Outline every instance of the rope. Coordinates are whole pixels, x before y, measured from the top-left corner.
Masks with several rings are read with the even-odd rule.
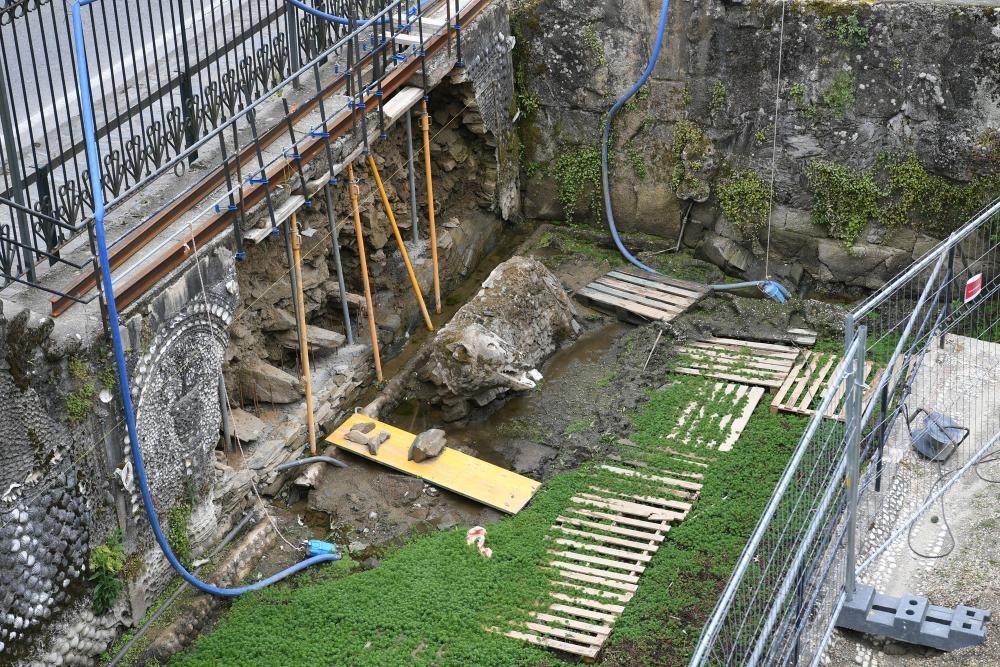
[[[769,254],[771,235],[773,202],[774,196],[774,187],[776,175],[776,163],[778,128],[780,106],[781,80],[785,10],[787,3],[783,1],[781,15],[779,35],[779,46],[777,70],[777,79],[775,95],[775,106],[773,126],[770,184],[767,219],[767,228],[764,267],[764,278],[769,280]]]

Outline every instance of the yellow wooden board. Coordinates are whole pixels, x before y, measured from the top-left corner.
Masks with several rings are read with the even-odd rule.
[[[447,447],[437,458],[417,463],[406,458],[416,435],[360,414],[353,414],[325,439],[331,444],[399,471],[425,479],[428,483],[466,497],[498,510],[514,514],[521,510],[533,496],[540,486],[539,482]],[[369,435],[384,431],[389,433],[390,438],[379,447],[377,455],[370,454],[366,446],[347,441],[345,436],[355,423],[374,422],[376,427]]]

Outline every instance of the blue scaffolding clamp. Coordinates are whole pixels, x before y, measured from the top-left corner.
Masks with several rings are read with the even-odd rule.
[[[310,136],[314,138],[328,138],[331,136],[329,132],[325,131],[314,130],[310,132]]]

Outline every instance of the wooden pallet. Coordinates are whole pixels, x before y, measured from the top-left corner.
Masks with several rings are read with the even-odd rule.
[[[774,389],[780,388],[795,364],[800,353],[794,346],[726,338],[707,338],[690,342],[677,348],[677,353],[680,357],[679,365],[674,368],[675,372],[759,386]]]
[[[707,287],[699,284],[644,272],[629,267],[612,271],[577,291],[576,296],[579,300],[600,310],[612,313],[625,320],[634,322],[657,321],[671,321],[707,294]]]
[[[614,624],[637,589],[640,577],[672,525],[686,517],[701,488],[701,474],[639,471],[619,466],[603,465],[604,470],[623,477],[639,477],[666,492],[656,495],[636,495],[593,486],[573,497],[567,510],[557,518],[546,537],[549,543],[545,566],[553,571],[553,588],[538,609],[527,613],[528,620],[515,623],[516,629],[491,628],[510,637],[592,660],[598,655]]]
[[[678,418],[676,428],[662,436],[666,441],[679,441],[687,445],[693,445],[722,452],[729,451],[737,441],[765,392],[764,388],[744,384],[716,382],[712,387],[708,396],[694,396]],[[714,402],[730,407],[728,409],[713,407]],[[703,434],[712,434],[706,438]]]
[[[843,361],[837,353],[807,352],[791,371],[773,399],[770,408],[772,413],[785,412],[809,416],[813,415],[821,404],[830,383],[838,373]],[[843,421],[847,383],[842,382],[831,402],[825,416],[832,419]],[[872,361],[866,361],[864,383],[870,388],[866,390],[865,400],[880,380],[881,370],[875,371]]]

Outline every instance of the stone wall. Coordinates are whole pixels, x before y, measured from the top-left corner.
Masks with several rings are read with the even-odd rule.
[[[684,244],[734,274],[760,276],[766,239],[766,205],[771,169],[776,93],[779,103],[770,271],[801,285],[834,289],[875,287],[968,217],[978,204],[1000,193],[997,176],[1000,164],[998,47],[1000,17],[994,4],[795,2],[786,5],[781,62],[781,90],[777,90],[781,3],[682,0],[671,3],[667,41],[649,84],[617,121],[613,190],[617,218],[622,227],[676,239],[685,222]],[[521,36],[518,95],[522,110],[536,106],[521,134],[526,140],[524,200],[527,217],[559,220],[566,215],[559,194],[567,185],[592,188],[600,174],[594,151],[604,113],[641,73],[650,54],[659,8],[657,1],[621,0],[605,5],[566,0],[521,3],[511,21]],[[849,233],[816,223],[832,200],[834,209],[858,214]],[[810,177],[810,164],[824,160],[841,184]],[[598,223],[586,191],[577,198],[576,217]],[[719,201],[726,185],[749,173],[742,189],[733,187],[728,216]]]

